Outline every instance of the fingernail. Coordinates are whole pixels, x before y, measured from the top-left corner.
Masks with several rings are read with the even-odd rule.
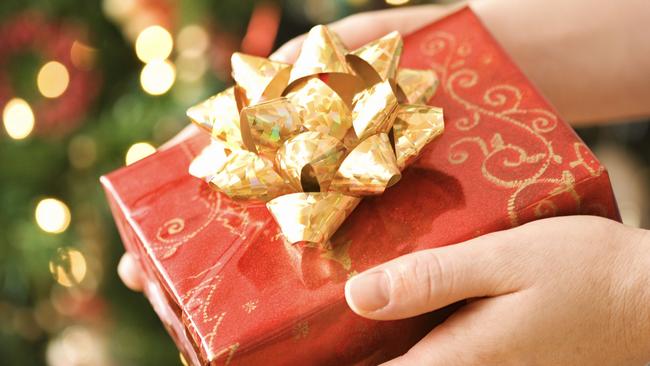
[[[355,276],[346,283],[346,298],[351,308],[356,312],[372,312],[380,309],[386,306],[389,302],[390,286],[388,278],[384,271],[379,271]]]

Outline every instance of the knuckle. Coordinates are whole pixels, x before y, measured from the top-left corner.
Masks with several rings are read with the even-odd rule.
[[[441,256],[434,251],[429,251],[422,259],[424,269],[422,273],[424,276],[423,281],[426,291],[425,302],[430,303],[437,297],[448,297],[452,291],[453,283],[453,270],[449,267],[449,263],[442,260]]]
[[[519,285],[528,282],[526,274],[531,272],[531,268],[538,268],[540,264],[538,260],[539,256],[530,252],[530,245],[523,243],[516,245],[511,241],[497,241],[492,250],[486,252],[485,267],[489,268],[486,275],[495,285],[494,291],[499,292],[507,292],[519,287]]]
[[[481,278],[493,286],[488,291],[497,292],[510,291],[518,286],[521,282],[525,280],[525,274],[530,272],[530,268],[534,267],[534,261],[537,256],[531,252],[531,246],[527,242],[529,239],[516,229],[511,229],[487,234],[467,245],[477,245],[478,247],[473,249],[481,254],[474,253],[472,256],[475,260],[473,268],[481,272]]]
[[[516,259],[528,256],[527,252],[529,248],[527,244],[529,235],[526,233],[521,231],[517,228],[487,234],[482,241],[482,244],[487,247],[483,252],[489,255],[489,262],[495,264],[503,262],[504,259]]]

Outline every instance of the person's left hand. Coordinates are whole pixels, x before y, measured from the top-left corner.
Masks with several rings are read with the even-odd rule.
[[[650,359],[650,235],[648,231],[630,228],[610,220],[587,216],[575,216],[540,220],[509,230],[486,235],[461,244],[412,253],[393,260],[353,277],[346,285],[346,298],[352,310],[364,317],[381,320],[401,319],[432,311],[464,299],[474,299],[432,331],[404,355],[391,361],[387,365],[442,365],[447,366],[496,365],[645,365]]]

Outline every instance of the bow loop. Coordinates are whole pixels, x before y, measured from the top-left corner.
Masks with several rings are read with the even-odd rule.
[[[371,42],[346,55],[346,58],[353,69],[370,85],[383,81],[395,79],[403,47],[403,41],[399,32],[394,31],[381,38]]]
[[[291,65],[273,61],[264,58],[238,53],[234,53],[231,58],[232,75],[237,84],[244,90],[245,98],[244,105],[248,105],[258,103],[261,101],[276,98],[281,96],[288,83],[292,66]]]
[[[279,170],[295,191],[327,191],[333,177],[338,167],[345,156],[346,150],[343,144],[336,138],[314,131],[308,131],[300,134],[286,141],[278,151],[276,159]]]
[[[263,155],[273,155],[285,140],[301,131],[301,120],[294,106],[285,97],[281,97],[258,104],[246,107],[241,111],[241,136],[245,147],[250,151],[259,153]]]

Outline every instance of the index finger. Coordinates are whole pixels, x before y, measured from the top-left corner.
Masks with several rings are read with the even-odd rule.
[[[338,34],[345,45],[350,48],[354,49],[374,39],[396,30],[403,34],[408,34],[437,19],[452,12],[458,6],[442,5],[424,5],[360,13],[344,18],[328,25],[331,30]],[[303,34],[287,42],[269,57],[276,61],[294,63],[306,35]]]

